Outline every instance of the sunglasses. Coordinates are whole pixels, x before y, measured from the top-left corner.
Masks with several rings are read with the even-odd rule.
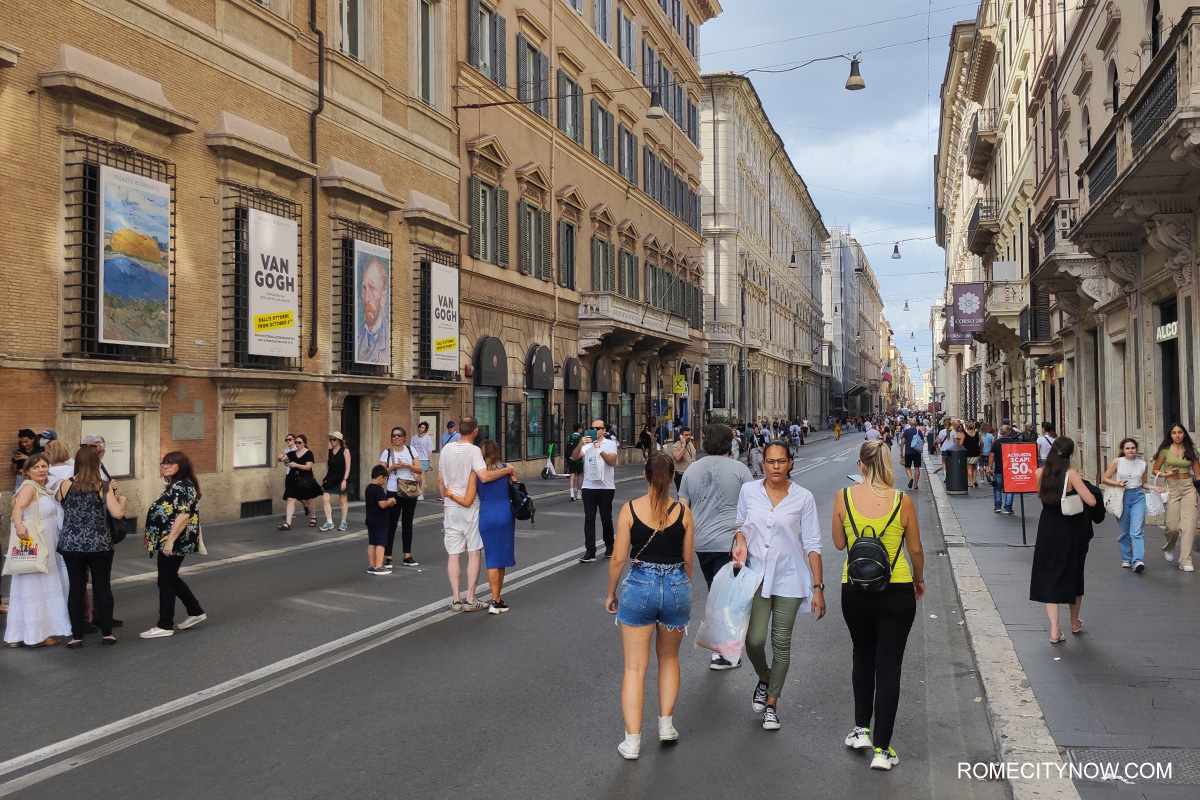
[[[286,437],[285,440],[286,442],[290,442],[294,441],[294,438],[292,437]]]
[[[406,434],[400,433],[393,433],[391,438],[404,438]]]

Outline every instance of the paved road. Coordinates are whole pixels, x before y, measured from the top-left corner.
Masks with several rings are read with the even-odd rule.
[[[783,730],[766,733],[748,706],[755,679],[747,667],[722,673],[707,670],[708,653],[684,644],[682,688],[675,718],[682,740],[666,748],[648,740],[638,762],[624,762],[615,751],[622,729],[619,705],[621,656],[618,632],[603,607],[607,564],[580,565],[582,508],[560,494],[540,500],[536,528],[518,523],[518,567],[505,594],[513,611],[501,616],[450,613],[438,525],[428,521],[417,529],[415,553],[423,565],[382,579],[365,575],[365,536],[337,538],[310,532],[274,533],[274,519],[217,530],[207,565],[189,579],[211,619],[168,640],[141,641],[134,634],[154,623],[156,596],[146,561],[128,544],[118,560],[117,613],[127,621],[116,648],[101,648],[92,636],[83,650],[4,650],[0,663],[6,736],[0,739],[0,796],[60,798],[82,791],[95,796],[200,798],[417,797],[577,798],[679,796],[686,790],[713,796],[795,797],[897,796],[1001,799],[1002,785],[957,780],[957,762],[992,761],[993,748],[946,561],[927,494],[918,492],[929,586],[910,639],[895,744],[902,762],[891,774],[870,771],[864,756],[847,751],[841,741],[851,725],[850,648],[836,591],[830,593],[827,619],[798,621],[792,670],[780,706]],[[806,445],[794,477],[814,492],[826,528],[834,495],[852,471],[857,437]],[[826,533],[826,574],[836,576],[841,562]],[[656,703],[653,673],[648,677],[647,718],[652,729]],[[634,497],[639,482],[619,484],[618,501]],[[706,596],[697,570],[696,623]]]

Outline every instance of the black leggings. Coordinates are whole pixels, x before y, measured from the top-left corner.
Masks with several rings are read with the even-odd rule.
[[[187,584],[178,576],[184,560],[184,555],[165,556],[160,550],[157,555],[157,568],[158,572],[157,583],[159,591],[159,619],[157,627],[166,630],[172,630],[174,626],[173,621],[176,597],[184,604],[188,616],[198,616],[205,613]]]
[[[853,642],[853,661],[852,680],[855,708],[855,727],[871,728],[871,739],[874,747],[888,749],[893,732],[900,693],[901,668],[907,639],[915,618],[916,602],[912,583],[894,583],[879,593],[866,593],[846,584],[842,584],[842,612]],[[870,725],[874,712],[875,724]]]
[[[94,620],[104,636],[111,636],[114,602],[111,586],[111,570],[114,554],[113,550],[99,552],[62,552],[69,579],[69,589],[67,605],[71,622],[73,639],[82,639],[85,622],[85,605],[89,568],[91,575],[94,598]]]
[[[387,560],[392,558],[394,544],[398,523],[401,524],[403,553],[412,553],[413,522],[417,501],[415,497],[408,497],[397,492],[389,492],[387,496],[396,498],[396,504],[388,508],[388,535],[384,553]]]

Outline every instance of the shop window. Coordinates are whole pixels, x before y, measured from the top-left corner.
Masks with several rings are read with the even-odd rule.
[[[259,189],[227,183],[222,213],[222,259],[224,266],[222,277],[222,358],[225,366],[267,369],[299,369],[299,352],[302,329],[302,217],[299,204]],[[269,327],[269,320],[259,320],[252,331],[252,318],[264,318],[269,315],[279,320],[276,328]],[[266,302],[266,295],[290,296],[290,303]],[[285,232],[294,227],[296,240],[294,251]],[[276,253],[268,253],[262,243],[273,238]],[[272,237],[256,229],[259,225],[272,228]],[[289,313],[291,318],[290,330],[286,323]]]
[[[619,437],[622,444],[628,446],[634,443],[633,394],[625,393],[620,396],[620,433]]]
[[[530,389],[526,399],[526,444],[527,458],[532,459],[539,458],[546,455],[546,444],[545,391],[538,389]]]
[[[521,440],[522,436],[522,409],[520,403],[504,403],[504,433],[503,448],[505,461],[510,463],[522,460]]]
[[[348,374],[385,376],[391,374],[393,330],[392,298],[393,294],[393,269],[390,233],[345,219],[333,218],[332,276],[333,302],[332,337],[333,371]]]
[[[270,415],[260,414],[237,414],[234,419],[233,444],[233,464],[235,468],[271,467],[270,452]]]
[[[454,285],[444,286],[445,281],[435,281],[433,277],[434,264],[459,270],[460,262],[457,254],[423,245],[414,244],[417,269],[415,306],[419,309],[418,328],[416,332],[418,355],[416,362],[416,375],[419,379],[447,381],[455,380],[458,372],[458,344],[449,349],[453,356],[453,366],[448,358],[438,358],[446,353],[444,345],[441,351],[436,350],[437,342],[446,340],[452,332],[457,340],[459,321],[456,314],[460,306],[458,287]],[[434,325],[434,308],[444,309]],[[446,311],[449,307],[455,314],[455,319],[449,319]],[[431,428],[431,433],[439,430]]]
[[[143,154],[133,148],[76,134],[67,138],[64,167],[66,199],[66,248],[62,290],[65,357],[160,363],[174,362],[175,282],[175,164]],[[136,202],[146,212],[132,228],[122,226],[121,203]],[[114,279],[104,280],[111,268]]]
[[[474,390],[473,414],[478,422],[479,433],[476,439],[477,444],[488,439],[498,441],[499,431],[498,424],[498,408],[499,392],[496,387],[476,386]]]

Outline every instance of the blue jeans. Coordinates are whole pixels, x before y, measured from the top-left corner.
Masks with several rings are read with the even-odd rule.
[[[1120,532],[1118,543],[1122,561],[1131,562],[1144,561],[1144,540],[1143,536],[1146,507],[1143,488],[1127,488],[1124,493],[1124,502],[1122,515],[1118,521]]]
[[[672,631],[685,629],[690,619],[691,601],[691,587],[689,579],[682,564],[661,564],[635,561],[624,581],[618,604],[617,622],[632,627],[640,627],[657,623]]]
[[[1002,490],[1002,478],[998,475],[993,481],[994,503],[994,509],[1000,509],[1003,500],[1003,506],[1006,511],[1012,511],[1013,493],[1004,493]]]

